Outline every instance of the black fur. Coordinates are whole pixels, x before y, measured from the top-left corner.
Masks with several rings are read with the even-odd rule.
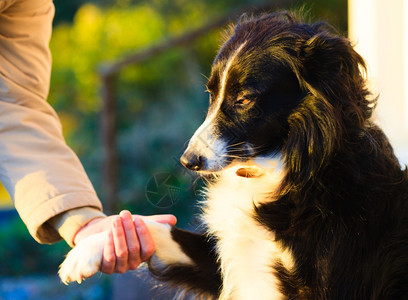
[[[375,102],[366,88],[362,72],[365,68],[364,60],[354,51],[349,41],[322,23],[306,24],[287,12],[242,19],[230,33],[214,62],[212,74],[207,85],[213,99],[218,95],[221,72],[225,62],[239,45],[244,44],[227,84],[227,94],[232,99],[224,99],[218,123],[220,133],[231,144],[247,141],[259,149],[257,154],[241,152],[243,159],[264,153],[281,153],[287,172],[278,190],[278,200],[256,207],[256,220],[275,233],[277,239],[293,252],[297,268],[289,272],[278,262],[273,267],[281,283],[281,291],[290,299],[408,299],[408,171],[402,170],[386,136],[370,119]],[[196,269],[186,266],[168,266],[164,269],[152,269],[158,278],[185,286],[217,297],[222,285],[215,250],[216,239],[205,235],[195,235],[175,230],[172,237],[197,264]],[[244,92],[254,101],[249,106],[237,108],[233,101]]]
[[[190,232],[177,228],[173,228],[171,233],[173,240],[179,244],[185,254],[189,256],[196,265],[193,267],[180,264],[176,265],[166,266],[152,260],[149,261],[149,267],[152,274],[157,278],[163,281],[169,282],[186,290],[191,291],[197,295],[203,294],[208,295],[218,296],[222,283],[219,267],[217,263],[217,255],[215,251],[215,240],[204,234],[198,234]]]

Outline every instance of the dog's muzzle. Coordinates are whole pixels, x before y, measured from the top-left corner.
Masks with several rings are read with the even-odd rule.
[[[190,152],[188,150],[183,153],[180,159],[181,164],[188,169],[195,171],[199,171],[204,169],[206,161],[207,160],[203,157]]]

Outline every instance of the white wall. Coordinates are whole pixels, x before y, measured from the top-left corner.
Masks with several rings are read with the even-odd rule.
[[[375,117],[377,122],[384,129],[391,141],[402,163],[408,164],[408,0],[349,0],[349,37],[356,45],[356,49],[365,59],[369,68],[370,88],[380,95]]]

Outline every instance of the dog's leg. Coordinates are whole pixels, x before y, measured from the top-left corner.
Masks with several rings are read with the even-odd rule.
[[[218,271],[218,265],[216,262],[216,255],[214,251],[214,243],[210,241],[205,235],[201,235],[181,230],[166,224],[162,224],[151,221],[145,221],[156,247],[155,255],[149,263],[149,266],[152,272],[158,279],[178,284],[198,292],[204,292],[217,294],[221,283],[221,278]],[[59,274],[62,282],[66,283],[76,281],[80,283],[83,279],[91,276],[99,271],[102,260],[103,250],[107,236],[107,232],[103,232],[88,237],[82,240],[68,253],[67,257],[60,267]]]
[[[205,234],[198,234],[183,230],[173,227],[170,233],[173,241],[177,243],[179,249],[188,257],[188,261],[183,262],[174,260],[165,260],[163,255],[160,251],[156,251],[156,255],[149,261],[149,268],[154,277],[162,281],[168,282],[174,285],[195,293],[204,295],[217,297],[221,290],[222,282],[216,249],[215,240],[210,238]],[[166,246],[161,249],[166,252]]]

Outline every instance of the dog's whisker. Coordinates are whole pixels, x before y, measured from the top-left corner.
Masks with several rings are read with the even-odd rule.
[[[243,158],[241,156],[233,155],[223,154],[225,155],[221,155],[221,157],[236,158]]]
[[[243,144],[245,144],[245,142],[237,142],[239,143],[232,144],[227,146],[226,148],[230,148],[242,145]]]
[[[208,81],[209,80],[208,76],[204,75],[206,74],[201,73],[199,74],[203,77]]]
[[[228,152],[232,153],[243,152],[243,150],[241,149],[230,149],[232,150],[228,150]]]

